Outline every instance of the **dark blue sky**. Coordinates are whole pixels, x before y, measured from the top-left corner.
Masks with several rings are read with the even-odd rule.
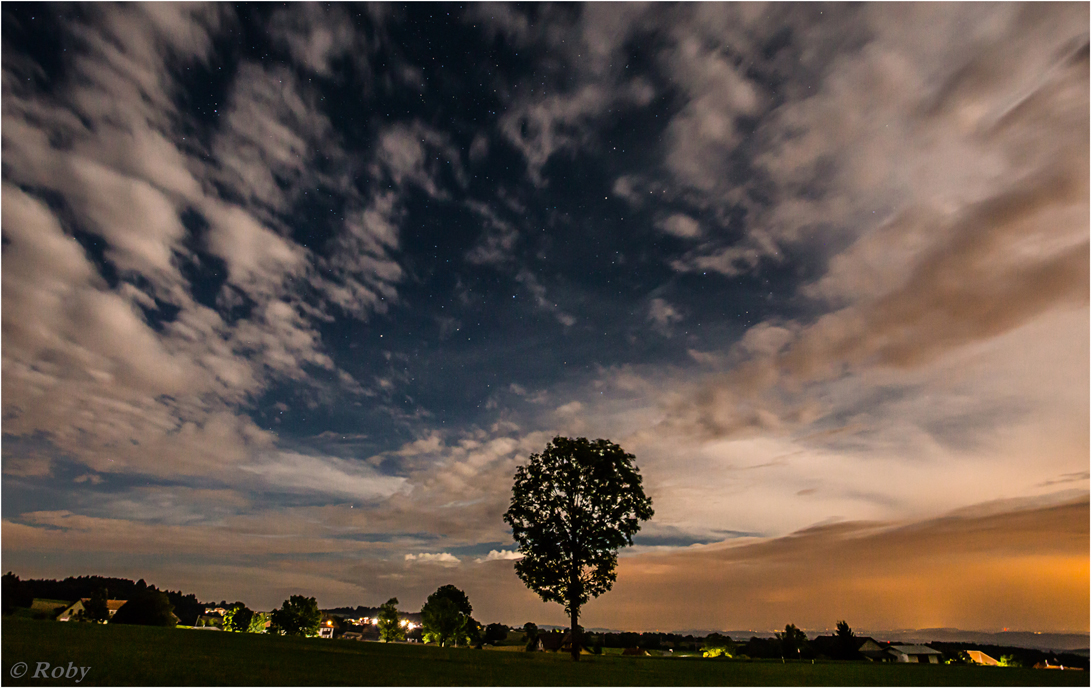
[[[637,538],[636,556],[668,556],[692,545],[781,537],[815,524],[864,520],[898,523],[1004,498],[1048,505],[1086,495],[1087,6],[955,5],[928,8],[837,4],[268,4],[3,4],[3,307],[4,556],[28,570],[62,576],[88,568],[153,580],[155,543],[171,541],[202,568],[171,567],[173,585],[268,601],[307,584],[339,604],[424,595],[449,576],[510,582],[511,540],[501,520],[515,466],[556,434],[610,437],[637,455],[658,514]],[[1029,466],[1023,449],[1042,437],[1059,438],[1049,460]],[[532,614],[519,588],[489,613]],[[74,552],[69,560],[43,543],[48,532],[63,532]],[[970,477],[983,469],[1001,478],[984,484]]]

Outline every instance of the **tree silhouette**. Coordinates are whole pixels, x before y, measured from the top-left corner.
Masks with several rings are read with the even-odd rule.
[[[483,642],[493,645],[497,645],[508,637],[508,630],[506,625],[499,623],[491,623],[486,626],[483,639]]]
[[[405,629],[400,624],[397,606],[400,603],[396,597],[390,599],[380,607],[377,616],[380,638],[385,642],[393,642],[405,639]]]
[[[783,654],[786,656],[792,655],[798,657],[807,642],[807,638],[804,632],[799,629],[793,624],[788,624],[785,628],[784,632],[776,632],[775,636],[780,641]]]
[[[289,599],[284,601],[281,608],[272,612],[272,629],[274,633],[293,636],[301,636],[310,637],[317,636],[321,622],[321,613],[314,597],[305,597],[301,595],[292,595]]]
[[[424,636],[425,642],[436,642],[443,648],[449,643],[457,644],[468,641],[477,624],[471,619],[472,607],[465,593],[453,585],[443,585],[430,595],[421,611]]]
[[[858,653],[858,640],[854,633],[845,620],[839,620],[837,624],[835,651],[837,655],[836,659],[852,659],[856,657]]]
[[[240,602],[237,602],[228,608],[223,616],[223,625],[222,627],[224,631],[245,633],[250,631],[254,616],[254,612]]]
[[[635,457],[608,440],[555,437],[541,454],[532,454],[528,464],[517,468],[510,507],[503,517],[511,527],[523,558],[515,563],[515,570],[524,583],[545,601],[562,603],[571,620],[572,656],[576,662],[579,658],[578,620],[581,607],[590,599],[608,591],[616,579],[617,550],[632,543],[632,537],[653,514],[651,501],[643,492],[640,475],[633,461]]]

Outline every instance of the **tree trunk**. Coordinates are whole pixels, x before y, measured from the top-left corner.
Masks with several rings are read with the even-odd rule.
[[[579,638],[578,640],[577,632],[579,612],[579,607],[574,604],[572,606],[572,611],[570,616],[571,620],[571,629],[570,633],[571,645],[571,650],[573,661],[579,661],[580,653]]]

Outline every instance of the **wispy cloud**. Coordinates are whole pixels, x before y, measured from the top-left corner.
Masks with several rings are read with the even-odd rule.
[[[238,469],[261,478],[258,487],[274,491],[284,491],[296,493],[318,493],[369,502],[388,497],[406,488],[406,478],[381,475],[364,463],[326,456],[322,457],[286,452],[278,452],[259,462],[240,465]]]

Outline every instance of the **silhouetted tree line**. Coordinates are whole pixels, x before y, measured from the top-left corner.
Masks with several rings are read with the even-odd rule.
[[[16,607],[30,607],[34,598],[56,599],[70,601],[99,596],[104,589],[109,599],[135,600],[149,597],[149,593],[162,592],[182,625],[193,625],[208,605],[199,601],[194,594],[186,594],[180,591],[160,591],[153,585],[148,585],[142,578],[138,581],[110,577],[96,576],[69,577],[62,580],[44,579],[32,579],[22,580],[11,572],[3,576],[2,600],[4,613],[12,613]],[[149,604],[159,604],[154,600],[150,600]]]
[[[357,607],[342,607],[323,609],[326,613],[340,617],[347,618],[377,617],[382,607],[378,607],[356,606]],[[419,624],[421,620],[421,616],[419,612],[410,612],[398,611],[401,617],[412,621]]]

